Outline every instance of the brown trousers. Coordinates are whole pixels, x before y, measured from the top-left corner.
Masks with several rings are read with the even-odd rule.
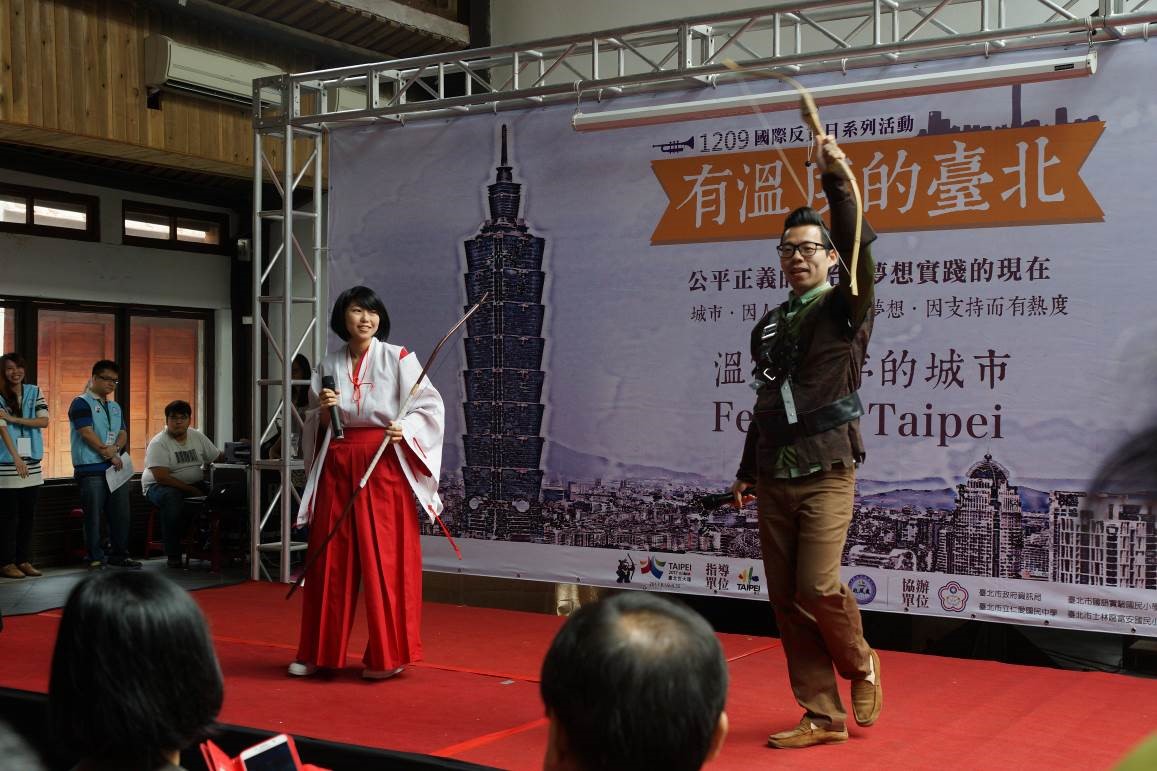
[[[833,670],[846,680],[866,679],[870,669],[870,649],[864,639],[859,608],[848,587],[840,581],[841,555],[852,516],[855,470],[839,467],[794,479],[761,478],[757,486],[759,529],[769,597],[773,607],[787,660],[790,682],[796,699],[816,725],[837,730],[845,728],[846,712],[842,704]]]

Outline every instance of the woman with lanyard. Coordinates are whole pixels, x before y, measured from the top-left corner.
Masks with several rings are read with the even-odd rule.
[[[45,398],[36,385],[25,383],[25,361],[18,353],[8,353],[0,357],[0,523],[0,576],[15,579],[42,575],[29,560],[34,514],[40,488],[43,484],[41,461],[43,454],[42,429],[48,426],[49,420]]]
[[[311,524],[309,546],[313,562],[305,579],[300,640],[296,659],[289,667],[290,675],[307,676],[319,669],[343,667],[360,583],[365,593],[369,633],[362,675],[368,679],[386,679],[421,657],[420,626],[422,571],[417,503],[428,517],[440,513],[442,506],[438,493],[445,409],[440,395],[427,380],[409,397],[423,370],[416,354],[386,342],[390,325],[385,305],[371,289],[359,285],[343,292],[334,304],[329,326],[346,344],[328,354],[320,364],[311,394],[302,444],[309,473],[297,525]],[[341,517],[384,438],[390,442],[347,516]],[[332,425],[331,412],[339,417],[345,436]],[[335,526],[337,532],[322,552],[318,552]]]

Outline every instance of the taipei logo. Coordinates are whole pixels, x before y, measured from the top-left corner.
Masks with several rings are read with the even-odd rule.
[[[756,594],[760,594],[761,590],[760,577],[755,572],[754,566],[749,566],[748,568],[739,572],[737,578],[737,588],[741,591]]]
[[[661,580],[664,573],[664,569],[666,562],[657,560],[653,557],[642,559],[640,562],[640,572],[644,574],[648,574],[657,580]]]
[[[938,593],[941,605],[944,610],[954,612],[961,612],[966,608],[969,595],[968,592],[962,585],[955,581],[951,581],[939,588]]]
[[[866,605],[871,603],[877,596],[877,588],[875,583],[871,577],[861,574],[857,574],[849,580],[848,586],[859,605]]]

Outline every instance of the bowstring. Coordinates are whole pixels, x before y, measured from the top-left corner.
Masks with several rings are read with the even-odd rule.
[[[753,103],[750,107],[752,113],[757,116],[761,125],[768,130],[769,138],[773,147],[778,154],[800,193],[804,204],[810,206],[811,198],[789,161],[781,145],[775,140],[773,131],[763,113]],[[754,92],[746,87],[747,80],[753,80],[761,76],[774,79],[781,79],[794,87],[798,86],[792,78],[773,71],[769,74],[763,73],[756,75],[744,69],[733,60],[728,58],[723,60],[722,64],[737,75],[735,82],[744,96],[752,96]],[[838,262],[849,275],[850,279],[854,280],[851,274],[850,266],[845,262],[842,254],[836,249],[836,254]],[[808,149],[809,164],[814,147],[814,143],[810,143]],[[825,238],[831,243],[826,225],[824,229]]]

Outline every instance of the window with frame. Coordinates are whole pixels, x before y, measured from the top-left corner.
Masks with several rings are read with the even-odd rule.
[[[44,455],[42,469],[45,478],[67,477],[73,474],[68,411],[73,399],[86,391],[93,364],[100,359],[116,359],[115,340],[116,317],[112,312],[82,312],[57,309],[40,309],[37,316],[36,383],[44,394],[49,410],[49,425],[44,430]]]
[[[126,201],[123,205],[122,228],[122,242],[128,245],[226,254],[228,241],[228,218],[225,214]]]
[[[13,309],[0,304],[0,347],[0,353],[6,353],[16,351],[16,313]]]
[[[204,319],[133,315],[130,319],[130,375],[128,385],[131,397],[129,448],[135,469],[143,472],[146,448],[151,438],[165,428],[164,406],[175,400],[187,401],[192,409],[191,424],[213,438],[204,423],[204,389],[205,323]]]
[[[120,379],[112,396],[124,410],[129,440],[129,449],[136,471],[142,471],[147,442],[164,427],[164,406],[177,399],[189,402],[193,411],[193,426],[205,431],[212,438],[212,391],[206,385],[206,366],[212,355],[212,311],[124,305],[67,304],[47,300],[8,298],[0,305],[0,334],[5,350],[23,353],[28,365],[29,381],[38,384],[48,403],[50,424],[44,431],[45,453],[42,466],[46,480],[73,476],[68,411],[73,400],[87,389],[93,364],[102,359],[114,360],[120,366]]]
[[[99,239],[99,201],[98,197],[55,190],[4,184],[0,184],[0,231],[24,233],[35,235],[95,241]]]

